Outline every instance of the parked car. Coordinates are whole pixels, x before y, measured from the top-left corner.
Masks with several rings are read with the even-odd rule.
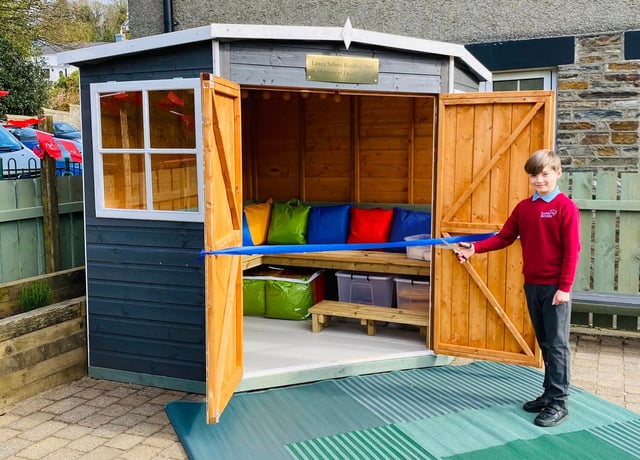
[[[57,142],[62,151],[62,158],[56,161],[56,175],[82,175],[82,161],[72,161],[70,154],[62,143],[58,140]],[[40,150],[39,140],[37,135],[38,131],[32,128],[27,128],[7,127],[8,131],[27,147],[34,151],[36,154],[40,154]],[[79,141],[66,139],[70,142],[82,153],[82,145]]]
[[[23,144],[4,127],[0,125],[0,158],[2,161],[2,175],[5,177],[25,177],[36,176],[40,174],[40,158],[30,149]]]
[[[54,129],[53,136],[59,138],[73,140],[80,142],[82,136],[80,131],[76,128],[68,123],[61,121],[53,121]]]
[[[8,131],[12,134],[23,144],[27,147],[34,151],[38,148],[39,142],[36,134],[36,130],[32,128],[27,128],[7,127]]]

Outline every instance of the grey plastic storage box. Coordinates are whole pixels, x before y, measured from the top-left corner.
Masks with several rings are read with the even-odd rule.
[[[355,273],[343,271],[338,271],[336,274],[338,282],[338,293],[339,301],[346,302],[370,305],[385,306],[387,307],[394,306],[394,283],[392,275],[373,275],[362,273]]]

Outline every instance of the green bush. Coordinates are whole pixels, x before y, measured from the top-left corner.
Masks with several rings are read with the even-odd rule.
[[[26,312],[54,303],[54,298],[53,291],[49,284],[45,281],[37,281],[27,285],[23,286],[18,297],[18,304],[22,312]]]

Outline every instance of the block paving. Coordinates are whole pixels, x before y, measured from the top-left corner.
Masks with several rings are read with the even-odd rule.
[[[63,460],[86,459],[96,460],[119,459],[143,460],[182,459],[188,458],[163,409],[168,402],[178,400],[203,401],[205,396],[139,385],[121,383],[85,377],[47,391],[0,411],[0,459],[59,459]],[[572,384],[632,411],[640,414],[640,334],[627,337],[572,333],[571,340],[572,362]],[[455,360],[453,364],[464,365],[466,360]]]

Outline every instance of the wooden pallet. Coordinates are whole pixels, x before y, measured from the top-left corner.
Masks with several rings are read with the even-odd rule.
[[[374,306],[327,300],[323,300],[309,309],[309,311],[312,315],[312,331],[315,333],[320,332],[324,327],[329,325],[331,316],[361,319],[361,324],[367,328],[367,334],[371,336],[376,335],[376,321],[387,322],[410,325],[419,326],[421,335],[426,336],[427,329],[429,325],[429,317],[427,312],[423,312],[411,310],[388,307]]]

